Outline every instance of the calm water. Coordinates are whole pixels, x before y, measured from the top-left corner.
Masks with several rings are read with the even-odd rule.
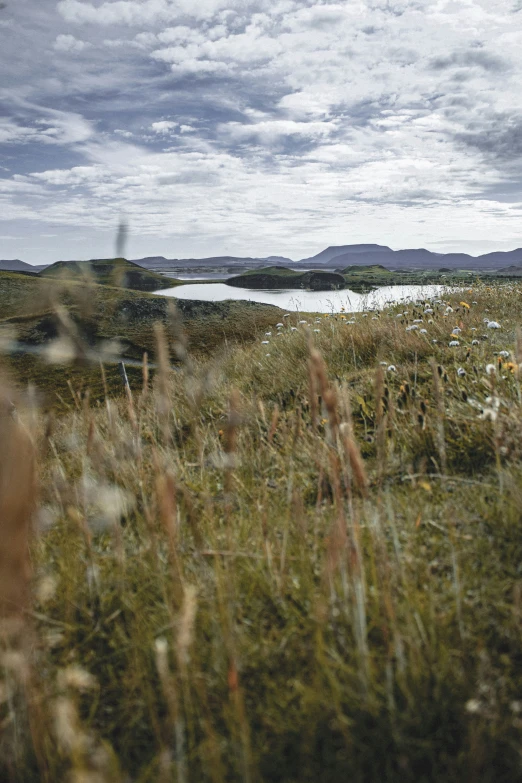
[[[446,288],[441,285],[403,285],[382,287],[367,294],[360,294],[347,289],[339,291],[320,292],[288,290],[252,290],[232,287],[222,283],[211,283],[209,284],[189,284],[156,292],[157,294],[176,298],[207,301],[244,300],[273,305],[288,311],[328,313],[337,312],[344,308],[346,312],[358,312],[366,310],[383,308],[386,304],[404,301],[412,301],[439,296]]]

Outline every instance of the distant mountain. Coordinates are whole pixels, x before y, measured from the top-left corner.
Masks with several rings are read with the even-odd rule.
[[[223,267],[234,266],[236,265],[241,266],[254,267],[260,264],[265,264],[267,260],[258,258],[225,256],[198,258],[180,258],[168,259],[162,256],[157,256],[138,259],[134,259],[133,263],[146,268],[174,268],[178,269]]]
[[[497,270],[510,265],[522,264],[522,247],[512,251],[500,251],[489,253],[476,257],[463,253],[436,253],[423,248],[399,250],[395,251],[386,246],[374,245],[349,245],[338,247],[330,247],[315,256],[301,260],[294,265],[298,268],[306,268],[312,266],[316,268],[340,268],[353,265],[369,266],[375,264],[381,264],[390,269],[438,269],[442,267],[450,270],[463,269],[478,271]]]
[[[383,246],[375,244],[355,244],[357,245],[331,246],[322,251],[314,256],[303,259],[297,263],[311,265],[313,266],[326,264],[339,257],[348,254],[357,254],[394,252],[387,246]],[[365,264],[372,262],[360,261]],[[354,263],[358,263],[356,260]]]
[[[29,264],[18,259],[14,259],[12,260],[0,260],[0,270],[7,271],[19,271],[32,272],[37,273],[38,270],[33,266]]]

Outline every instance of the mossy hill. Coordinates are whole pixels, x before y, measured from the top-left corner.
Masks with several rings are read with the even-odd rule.
[[[306,289],[318,291],[341,289],[345,287],[345,281],[342,275],[335,272],[316,271],[298,272],[282,267],[268,267],[253,271],[228,279],[226,283],[231,286],[256,290],[265,289]]]
[[[40,273],[42,277],[85,279],[91,279],[96,283],[140,291],[152,292],[158,290],[173,287],[180,284],[180,281],[143,268],[134,263],[122,258],[114,259],[96,259],[88,261],[76,261],[58,262],[48,267]]]

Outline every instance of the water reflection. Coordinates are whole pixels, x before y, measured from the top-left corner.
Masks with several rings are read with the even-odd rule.
[[[414,301],[439,296],[446,288],[441,285],[407,285],[385,286],[365,294],[360,294],[347,289],[339,291],[324,291],[320,292],[301,290],[254,290],[232,287],[222,283],[211,283],[209,284],[189,284],[156,292],[159,295],[185,299],[208,301],[243,300],[266,304],[270,304],[289,311],[329,313],[338,312],[343,308],[347,312],[381,309],[388,304],[404,301]]]

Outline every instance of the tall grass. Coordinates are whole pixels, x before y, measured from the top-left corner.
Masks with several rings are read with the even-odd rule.
[[[444,305],[396,307],[374,319],[359,314],[352,325],[338,315],[294,327],[295,318],[263,346],[264,332],[213,359],[190,359],[178,322],[156,330],[158,370],[151,381],[146,364],[141,388],[95,406],[78,394],[74,412],[51,418],[28,407],[28,395],[3,394],[0,474],[2,621],[2,779],[20,781],[362,781],[513,781],[522,779],[520,736],[522,724],[521,670],[522,551],[519,354],[520,286],[480,287],[449,297],[453,312]],[[174,374],[168,362],[175,345],[183,368]],[[461,328],[458,347],[448,347],[454,326]],[[420,317],[427,335],[405,328]],[[485,316],[501,321],[502,330],[486,329]]]

